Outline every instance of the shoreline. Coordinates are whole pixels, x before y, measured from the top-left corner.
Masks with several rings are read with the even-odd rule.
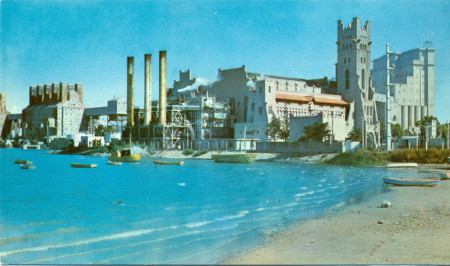
[[[390,191],[376,195],[360,203],[346,206],[338,212],[329,211],[324,216],[317,218],[295,223],[286,229],[275,235],[266,243],[249,251],[241,253],[222,262],[222,264],[447,264],[450,259],[450,201],[448,194],[450,187],[450,181],[442,181],[435,187],[395,187],[389,186]],[[385,199],[393,203],[391,208],[378,208]]]

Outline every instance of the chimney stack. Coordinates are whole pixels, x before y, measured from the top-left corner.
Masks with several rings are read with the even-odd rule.
[[[161,125],[165,125],[166,123],[166,51],[160,51],[159,54],[159,113],[160,111],[159,118],[159,124]]]
[[[144,126],[148,126],[150,124],[151,118],[151,54],[145,54],[145,77],[144,84],[145,88],[144,97]]]
[[[127,126],[134,126],[134,118],[133,111],[134,107],[133,94],[133,89],[134,83],[133,85],[134,65],[134,57],[128,57],[127,60]]]

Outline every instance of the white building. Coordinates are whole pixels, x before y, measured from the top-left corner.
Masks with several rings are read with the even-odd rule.
[[[415,122],[421,120],[425,116],[434,116],[434,110],[435,69],[434,60],[434,48],[419,48],[400,53],[394,52],[389,53],[390,69],[391,67],[390,76],[391,107],[390,118],[391,122],[400,124],[403,129],[413,130],[415,126]],[[380,99],[378,103],[378,112],[380,119],[386,120],[385,105],[387,65],[386,62],[386,55],[378,58],[373,61],[373,68],[371,72],[373,77],[373,85]]]
[[[301,79],[259,74],[246,71],[245,66],[240,68],[219,70],[217,80],[211,84],[202,85],[191,89],[195,91],[207,91],[209,95],[214,96],[220,101],[226,101],[231,109],[231,128],[235,139],[247,138],[259,139],[261,141],[268,141],[268,137],[265,133],[268,124],[274,116],[281,119],[287,110],[289,117],[301,117],[320,116],[327,117],[330,125],[336,125],[332,129],[335,139],[344,140],[353,125],[353,121],[347,119],[352,111],[352,106],[343,100],[340,95],[323,94],[321,88],[315,85],[316,83],[307,80]],[[189,78],[190,82],[185,84],[193,85],[196,79]],[[185,80],[181,75],[189,72],[180,72],[180,81]]]

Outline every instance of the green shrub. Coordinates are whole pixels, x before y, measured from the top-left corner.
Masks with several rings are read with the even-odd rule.
[[[370,150],[361,149],[354,152],[349,152],[341,153],[330,159],[325,161],[326,164],[332,164],[352,166],[370,166],[385,165],[387,157],[386,153],[382,152],[368,151]]]
[[[208,149],[205,149],[195,152],[193,156],[196,157],[200,156],[209,152],[209,151]]]
[[[389,157],[389,160],[393,162],[414,162],[424,164],[441,164],[446,163],[447,159],[450,155],[450,150],[440,150],[436,148],[431,148],[427,150],[421,149],[417,150],[409,149],[399,149],[392,152]]]
[[[184,155],[191,155],[195,153],[195,151],[193,149],[189,148],[187,150],[186,148],[183,152]]]

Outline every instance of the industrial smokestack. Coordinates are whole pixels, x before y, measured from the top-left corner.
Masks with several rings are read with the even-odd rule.
[[[166,51],[160,51],[159,54],[159,113],[160,111],[159,120],[159,124],[164,125],[166,124]]]
[[[151,118],[151,54],[145,54],[145,79],[144,86],[145,84],[144,105],[144,126],[148,126],[150,124]]]
[[[128,57],[127,60],[127,126],[134,126],[134,120],[133,109],[134,105],[133,96],[133,88],[134,86],[133,81],[134,69],[133,71],[134,65],[134,57]]]

